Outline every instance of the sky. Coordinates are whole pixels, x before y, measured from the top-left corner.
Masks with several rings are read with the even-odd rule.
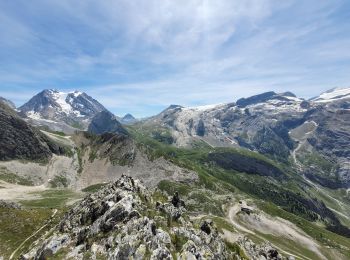
[[[14,101],[18,107],[43,89],[57,89],[63,91],[81,90],[98,100],[109,110],[118,115],[130,113],[138,117],[154,115],[171,104],[190,106],[231,102],[240,98],[272,90],[278,92],[290,91],[301,97],[310,98],[334,87],[350,87],[350,0],[141,0],[49,0],[2,0],[0,4],[0,95]]]

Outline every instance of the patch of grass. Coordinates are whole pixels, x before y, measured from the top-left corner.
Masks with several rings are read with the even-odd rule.
[[[163,180],[158,184],[158,188],[163,191],[167,192],[169,195],[173,195],[175,192],[179,192],[180,195],[184,196],[189,194],[191,190],[191,187],[188,185],[180,183]]]
[[[83,162],[82,160],[84,147],[81,148],[81,149],[77,147],[75,148],[77,155],[79,167],[77,171],[79,175],[80,174],[81,174],[83,170]]]
[[[213,221],[217,227],[220,232],[223,232],[223,229],[227,230],[231,232],[236,232],[236,231],[232,225],[225,219],[220,217],[211,217]]]
[[[28,208],[60,208],[65,206],[66,202],[70,199],[78,198],[81,196],[80,195],[70,190],[64,189],[57,189],[53,190],[48,190],[41,192],[37,192],[33,194],[40,196],[42,198],[31,200],[25,200],[19,202],[24,206]]]
[[[207,214],[220,216],[224,216],[224,211],[223,213],[222,206],[223,202],[221,200],[215,199],[212,195],[212,194],[205,192],[201,190],[196,190],[192,192],[186,197],[187,204],[187,208],[192,211],[202,212]]]
[[[89,162],[93,163],[92,162],[97,158],[97,151],[96,150],[92,148],[89,155]]]
[[[69,182],[67,178],[61,175],[57,176],[55,176],[54,179],[49,182],[52,188],[65,187],[65,188],[68,187]]]
[[[336,165],[332,162],[329,161],[319,154],[315,152],[314,153],[306,154],[303,157],[297,158],[301,160],[303,164],[310,167],[311,166],[316,166],[321,168],[323,172],[328,173],[332,171]]]
[[[180,235],[176,234],[170,234],[172,243],[175,247],[176,251],[180,252],[183,246],[188,240],[185,236]]]
[[[23,177],[17,175],[11,172],[5,167],[1,166],[0,169],[0,180],[2,180],[9,183],[23,185],[29,186],[33,186],[34,184],[30,179]]]
[[[84,192],[91,193],[92,193],[96,192],[108,184],[106,183],[101,183],[97,184],[91,185],[81,190]]]
[[[232,252],[237,254],[241,259],[245,260],[249,260],[251,258],[248,258],[243,250],[237,243],[232,243],[225,241],[226,246],[228,250]]]
[[[54,131],[53,133],[60,136],[65,137],[66,135],[64,132],[60,131]]]
[[[71,126],[78,129],[83,130],[83,126],[79,123],[77,122],[73,122],[75,123],[70,124]]]
[[[47,222],[52,214],[52,210],[48,209],[16,209],[0,208],[0,252],[4,259],[8,259],[11,254],[25,239],[33,234],[37,230]],[[18,259],[21,253],[26,252],[31,243],[37,239],[48,230],[58,223],[63,213],[62,210],[57,213],[55,218],[50,222],[48,226],[38,233],[38,235],[34,237],[25,244],[17,253],[13,259]]]

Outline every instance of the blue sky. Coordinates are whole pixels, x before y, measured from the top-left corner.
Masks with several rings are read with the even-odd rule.
[[[102,1],[80,0],[13,0],[0,2],[0,95],[8,98],[21,105],[36,93],[46,88],[53,88],[65,91],[78,89],[86,92],[98,100],[118,116],[129,112],[139,117],[155,114],[170,104],[191,106],[235,101],[238,98],[271,90],[280,91],[291,91],[299,96],[307,98],[334,87],[350,87],[350,1],[346,0],[175,0],[106,0]]]

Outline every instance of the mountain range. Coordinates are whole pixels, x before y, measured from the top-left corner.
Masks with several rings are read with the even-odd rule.
[[[43,90],[17,109],[8,99],[0,99],[0,194],[5,201],[0,204],[0,227],[10,216],[28,215],[23,221],[30,219],[33,232],[41,227],[40,214],[45,214],[45,232],[19,249],[16,241],[23,230],[13,231],[17,236],[0,235],[0,254],[11,259],[11,255],[25,259],[67,258],[80,259],[123,259],[131,256],[137,259],[348,259],[350,255],[350,88],[335,88],[308,100],[298,97],[291,92],[277,93],[272,91],[241,99],[231,103],[194,107],[171,105],[157,115],[139,120],[128,114],[123,117],[117,117],[96,100],[81,91],[65,93],[55,90]],[[28,217],[29,208],[37,217]]]

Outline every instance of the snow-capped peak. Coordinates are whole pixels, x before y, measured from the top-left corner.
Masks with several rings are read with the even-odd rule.
[[[77,91],[64,92],[53,89],[46,89],[36,95],[25,104],[19,108],[20,112],[29,118],[37,120],[41,119],[65,122],[76,125],[86,124],[89,120],[99,112],[106,110],[100,103],[83,92]]]
[[[334,88],[323,93],[319,96],[311,99],[313,101],[319,103],[325,103],[335,101],[346,98],[350,98],[350,87],[346,88]]]

